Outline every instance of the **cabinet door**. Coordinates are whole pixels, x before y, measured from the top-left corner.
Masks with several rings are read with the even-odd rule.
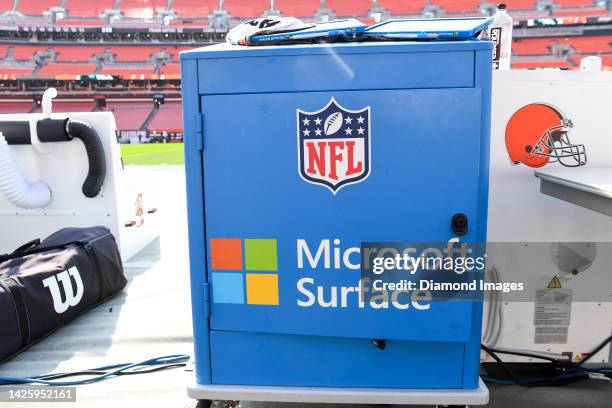
[[[360,305],[358,292],[347,289],[356,287],[360,277],[358,249],[361,242],[447,242],[453,235],[449,223],[454,213],[467,214],[471,228],[461,241],[474,242],[485,239],[478,235],[478,213],[481,130],[481,97],[479,89],[419,89],[224,95],[202,96],[204,123],[204,198],[209,281],[211,286],[211,330],[299,334],[369,338],[453,341],[466,341],[470,336],[473,303],[467,302],[433,302],[428,310],[419,310],[409,305],[408,309],[371,307],[370,303]]]

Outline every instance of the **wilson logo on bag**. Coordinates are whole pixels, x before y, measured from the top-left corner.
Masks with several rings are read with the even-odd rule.
[[[43,286],[48,288],[53,299],[54,309],[56,313],[61,314],[65,312],[71,307],[78,305],[84,293],[84,288],[81,277],[77,268],[76,267],[72,267],[67,270],[61,272],[53,276],[47,278],[42,281]],[[61,283],[63,290],[64,296],[62,296],[59,283]],[[74,287],[71,281],[71,276],[74,279],[75,285]],[[73,291],[76,285],[76,293]]]

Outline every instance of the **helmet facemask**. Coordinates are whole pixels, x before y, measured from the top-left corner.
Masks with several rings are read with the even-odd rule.
[[[560,125],[549,129],[542,135],[534,147],[527,146],[528,153],[536,155],[549,157],[549,162],[558,162],[562,165],[568,167],[578,167],[586,164],[586,151],[583,144],[573,144],[569,142],[568,132],[574,127],[570,119],[562,119]]]

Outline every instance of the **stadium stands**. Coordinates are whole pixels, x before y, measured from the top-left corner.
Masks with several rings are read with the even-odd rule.
[[[147,129],[154,130],[163,130],[180,129],[181,117],[181,105],[176,103],[168,103],[170,104],[160,105],[158,111],[149,125]]]
[[[180,74],[180,64],[170,63],[172,64],[166,64],[161,67],[160,72],[162,74],[173,74],[177,75]]]
[[[57,86],[65,97],[78,99],[56,103],[56,111],[95,110],[94,96],[108,98],[108,110],[115,112],[119,130],[145,130],[158,133],[181,128],[180,107],[175,98],[180,98],[180,51],[223,40],[227,27],[209,23],[209,14],[218,8],[219,0],[0,0],[0,92],[19,92],[25,100],[4,102],[0,96],[0,112],[27,112],[35,108],[33,100],[45,86]],[[604,67],[612,69],[612,32],[609,28],[608,11],[603,3],[592,0],[557,0],[548,7],[541,7],[544,3],[537,0],[514,0],[506,3],[516,23],[512,68],[525,69],[543,68],[578,69],[582,57],[589,55],[601,55]],[[326,5],[338,18],[355,17],[368,24],[373,23],[373,17],[368,15],[374,4],[385,9],[392,18],[399,16],[421,16],[425,9],[451,16],[481,15],[479,9],[488,2],[480,0],[379,0],[375,3],[370,0],[327,0]],[[230,14],[230,25],[262,15],[271,8],[270,0],[224,0],[222,9]],[[273,7],[286,16],[295,16],[311,21],[322,6],[320,0],[276,0]],[[68,14],[54,22],[48,10],[54,7],[64,7]],[[153,97],[161,95],[173,100],[154,109]],[[78,75],[89,75],[76,81]],[[134,103],[128,99],[138,97]]]
[[[40,15],[44,11],[50,9],[51,7],[55,7],[59,6],[60,2],[59,0],[19,0],[16,10],[24,14],[33,15]]]
[[[33,66],[18,66],[4,65],[0,65],[0,79],[7,79],[21,77],[30,77],[34,68]]]
[[[378,5],[386,9],[391,15],[414,14],[420,14],[425,6],[425,0],[379,0]]]
[[[114,114],[118,129],[125,130],[139,130],[153,109],[153,103],[149,104],[142,102],[128,102],[130,101],[112,102],[108,101],[107,104],[107,109],[113,112]],[[179,122],[178,128],[182,127]]]
[[[283,15],[289,16],[302,17],[312,17],[319,8],[320,6],[320,0],[303,0],[299,1],[291,0],[277,0],[275,6],[279,10],[281,11]]]
[[[481,3],[480,0],[433,0],[432,3],[443,8],[447,13],[472,13],[476,12]],[[510,4],[514,3],[514,1],[511,1]]]
[[[125,76],[129,78],[136,78],[142,75],[153,74],[154,68],[153,64],[152,66],[126,67],[105,67],[98,73],[106,75],[121,75]]]
[[[95,54],[102,53],[108,47],[100,46],[85,46],[81,45],[63,46],[53,45],[52,50],[56,52],[56,61],[61,62],[81,62],[90,61]]]
[[[95,64],[66,64],[49,64],[42,67],[39,71],[37,77],[53,77],[67,75],[85,75],[92,74],[96,71],[97,67]]]
[[[0,101],[0,114],[28,113],[33,107],[33,101],[22,102],[4,101]]]
[[[570,45],[577,53],[589,55],[598,54],[607,52],[612,53],[612,36],[587,36],[583,37],[577,36],[575,37],[558,37],[536,38],[529,38],[515,39],[513,43],[513,52],[518,55],[547,55],[551,53],[550,47],[554,44]]]
[[[168,0],[121,0],[119,3],[119,9],[126,17],[133,18],[142,18],[147,19],[154,18],[158,12],[166,11],[168,3]]]
[[[113,7],[115,0],[98,0],[94,1],[72,0],[66,0],[64,4],[65,9],[67,10],[68,16],[73,17],[97,17],[104,11]]]
[[[183,17],[192,18],[198,17],[202,18],[208,16],[209,13],[217,9],[218,1],[216,0],[174,0],[172,5],[172,9],[179,17]],[[287,0],[293,4],[294,0]]]
[[[93,101],[54,101],[52,107],[53,112],[89,112],[93,110],[95,105]]]
[[[372,4],[370,0],[354,0],[350,1],[342,0],[327,0],[327,6],[335,12],[338,17],[354,17],[365,16],[370,9]]]

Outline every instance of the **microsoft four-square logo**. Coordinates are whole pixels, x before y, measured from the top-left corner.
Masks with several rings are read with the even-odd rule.
[[[248,304],[259,305],[279,305],[278,280],[277,239],[232,239],[216,238],[210,240],[210,255],[212,275],[212,294],[214,303]]]

